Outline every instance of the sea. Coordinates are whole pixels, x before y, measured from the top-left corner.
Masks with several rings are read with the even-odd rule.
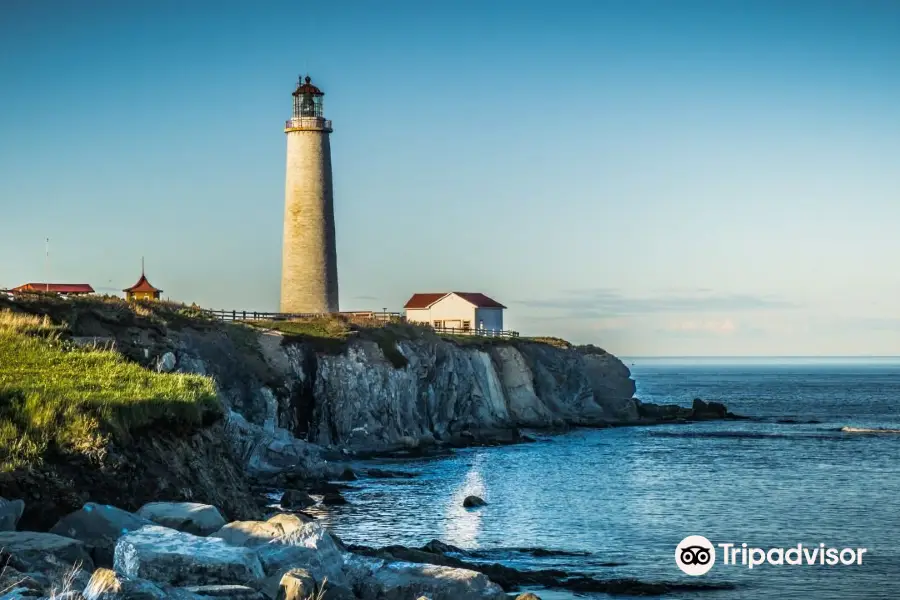
[[[345,495],[350,502],[319,515],[345,542],[373,546],[396,544],[418,547],[434,539],[480,554],[483,559],[522,569],[557,569],[588,574],[602,579],[631,578],[646,582],[731,583],[732,589],[672,592],[663,597],[717,600],[771,598],[851,599],[868,598],[900,599],[900,432],[900,405],[900,358],[764,359],[635,359],[624,359],[632,371],[641,401],[689,406],[694,398],[721,402],[751,420],[574,430],[560,435],[535,434],[536,442],[510,446],[466,449],[439,459],[369,461],[355,466],[361,472],[372,467],[415,473],[410,479],[362,479]],[[724,564],[720,544],[768,550],[775,548],[865,548],[860,565],[772,565]],[[685,575],[675,563],[676,546],[690,535],[701,535],[716,545],[716,561],[706,575]],[[577,594],[563,590],[532,589],[544,600],[611,597],[603,594]],[[464,509],[461,502],[468,495],[478,495],[489,503],[480,509]],[[530,547],[569,552],[569,556],[535,556]]]

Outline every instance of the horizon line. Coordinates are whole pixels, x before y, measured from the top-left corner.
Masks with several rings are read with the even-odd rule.
[[[821,359],[852,358],[856,359],[865,358],[895,358],[900,359],[900,355],[868,355],[861,354],[857,355],[621,355],[620,358],[641,359],[668,359],[672,358],[685,359],[773,359],[791,359],[808,358]]]

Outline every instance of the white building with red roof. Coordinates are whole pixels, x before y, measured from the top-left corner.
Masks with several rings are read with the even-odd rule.
[[[461,292],[442,292],[440,293],[415,293],[404,306],[407,321],[429,324],[437,329],[449,329],[499,331],[503,331],[503,310],[507,307],[481,293]]]

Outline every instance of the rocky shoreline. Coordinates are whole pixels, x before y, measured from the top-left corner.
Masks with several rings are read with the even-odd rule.
[[[657,596],[677,591],[729,589],[728,585],[596,578],[585,574],[553,570],[522,571],[482,560],[485,556],[434,541],[420,548],[348,546],[304,513],[276,511],[264,520],[227,522],[218,509],[210,505],[180,502],[152,502],[131,513],[112,506],[90,502],[59,520],[48,532],[16,531],[15,526],[24,509],[23,501],[0,502],[0,549],[0,600],[20,600],[44,598],[74,600],[205,600],[216,598],[242,600],[405,600],[505,600],[509,598],[539,598],[532,593],[517,594],[524,586],[621,595]],[[519,549],[537,555],[566,554],[544,549]]]
[[[680,583],[597,579],[586,574],[555,571],[522,571],[482,562],[477,555],[434,542],[421,549],[347,547],[302,511],[317,503],[327,506],[346,502],[340,491],[357,477],[345,463],[374,457],[441,457],[457,448],[533,442],[527,431],[563,432],[580,427],[612,427],[739,418],[721,404],[696,399],[691,407],[644,403],[634,397],[635,386],[628,368],[616,357],[594,346],[555,345],[535,340],[455,342],[412,327],[382,328],[343,342],[339,349],[318,341],[248,327],[179,317],[164,321],[116,304],[33,304],[24,308],[64,324],[71,343],[110,344],[129,360],[162,373],[187,373],[212,377],[223,409],[216,420],[189,431],[177,422],[159,422],[84,453],[52,446],[39,463],[0,474],[0,506],[0,600],[65,597],[69,600],[144,600],[218,598],[253,600],[359,599],[364,600],[437,600],[502,599],[526,586],[625,594],[660,595],[684,588]],[[401,473],[367,468],[369,477],[409,477]],[[271,495],[284,492],[274,512]]]

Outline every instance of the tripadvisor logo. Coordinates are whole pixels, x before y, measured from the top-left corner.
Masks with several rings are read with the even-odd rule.
[[[688,575],[697,576],[707,573],[713,566],[716,560],[715,551],[712,543],[706,537],[695,535],[687,537],[680,542],[676,548],[675,559],[677,566]]]
[[[787,548],[772,548],[766,549],[751,547],[746,544],[720,543],[716,545],[721,551],[722,565],[742,565],[750,569],[766,564],[780,566],[824,565],[828,566],[845,565],[861,565],[866,548],[844,548],[826,547],[824,543],[812,546],[805,546],[801,544]],[[687,537],[677,545],[675,553],[675,562],[684,573],[694,576],[702,575],[710,571],[716,562],[716,551],[714,545],[706,537],[693,535]]]

